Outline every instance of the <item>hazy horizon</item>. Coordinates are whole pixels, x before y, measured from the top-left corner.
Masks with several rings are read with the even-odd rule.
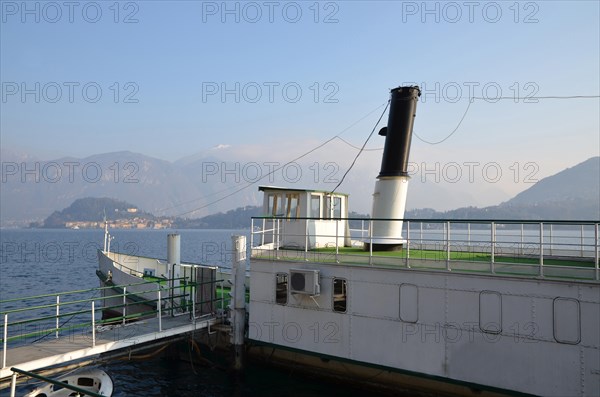
[[[0,30],[0,145],[3,152],[35,161],[49,161],[67,157],[84,158],[98,154],[128,151],[171,162],[214,157],[244,165],[274,163],[286,164],[336,136],[341,137],[302,158],[302,172],[328,188],[341,179],[378,120],[394,86],[415,84],[421,87],[410,157],[415,175],[425,171],[430,190],[409,189],[409,197],[437,209],[449,209],[457,203],[482,206],[496,204],[523,191],[541,179],[600,154],[600,3],[587,1],[505,2],[235,2],[190,1],[180,2],[61,3],[45,2],[2,2]],[[370,197],[379,167],[383,140],[376,131],[339,190]],[[386,113],[376,129],[387,124]]]

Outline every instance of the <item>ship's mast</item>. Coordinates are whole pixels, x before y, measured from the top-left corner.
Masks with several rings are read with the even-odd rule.
[[[108,227],[108,223],[105,216],[104,221],[104,246],[103,250],[105,253],[109,251],[107,251],[107,246],[109,239]]]

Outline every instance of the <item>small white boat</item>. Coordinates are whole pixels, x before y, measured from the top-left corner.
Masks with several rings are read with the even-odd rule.
[[[87,369],[57,378],[58,381],[72,385],[84,390],[96,393],[105,396],[111,396],[113,392],[113,383],[111,378],[106,372],[99,369]],[[61,397],[82,396],[83,394],[63,387],[58,385],[50,384],[38,388],[27,394],[25,397]]]

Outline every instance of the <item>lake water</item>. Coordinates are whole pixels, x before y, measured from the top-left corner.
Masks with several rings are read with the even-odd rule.
[[[115,361],[97,364],[111,375],[115,383],[115,397],[136,396],[213,396],[218,397],[234,395],[269,396],[362,396],[373,393],[343,384],[326,382],[306,377],[298,373],[276,368],[253,365],[247,369],[243,378],[235,378],[228,372],[219,367],[191,366],[189,362],[157,357],[137,361]],[[101,248],[103,241],[103,230],[12,230],[2,229],[0,233],[0,301],[27,296],[93,288],[100,286],[95,272],[97,268],[97,249]],[[181,258],[183,262],[199,263],[227,267],[231,266],[231,235],[246,235],[249,243],[249,230],[181,230]],[[137,255],[166,259],[167,235],[174,231],[158,230],[113,230],[112,250]],[[579,244],[583,242],[593,249],[593,230],[587,228],[583,238],[577,230],[561,231],[553,243]],[[18,301],[0,304],[0,312],[22,307],[25,303]],[[474,230],[469,239],[473,241],[487,241],[488,232]],[[427,230],[423,238],[443,239],[441,230]],[[465,231],[454,231],[451,238],[456,241],[465,240]],[[32,383],[18,387],[17,395],[22,395],[33,388]],[[535,241],[535,231],[525,230],[525,241]],[[9,396],[8,389],[0,390],[0,396]],[[418,239],[419,232],[411,229],[411,236]],[[508,230],[507,235],[518,236],[518,231]],[[50,306],[44,313],[51,316],[54,308]],[[52,305],[54,297],[50,297],[43,304]],[[90,298],[98,291],[84,295],[81,299]],[[16,315],[11,317],[11,322],[20,317]],[[72,310],[78,310],[80,306],[74,305]],[[53,328],[53,324],[47,324],[47,329]]]
[[[137,396],[143,397],[156,396],[256,396],[364,396],[366,391],[338,383],[331,383],[306,377],[290,371],[255,365],[247,369],[243,378],[234,378],[231,373],[222,369],[199,366],[192,367],[188,362],[156,357],[137,361],[114,361],[98,365],[113,377],[115,388],[114,397]],[[0,230],[0,300],[4,300],[34,295],[92,288],[100,286],[95,273],[97,267],[96,251],[103,244],[103,230]],[[181,236],[181,261],[215,265],[230,267],[231,236],[235,234],[249,235],[249,231],[219,230],[184,230],[179,232]],[[155,230],[113,230],[112,250],[159,258],[166,258],[167,234],[173,231]],[[33,388],[33,382],[17,387],[17,396],[23,395]],[[23,303],[17,301],[1,305],[0,311],[22,307]],[[0,391],[0,396],[9,396],[8,388]]]

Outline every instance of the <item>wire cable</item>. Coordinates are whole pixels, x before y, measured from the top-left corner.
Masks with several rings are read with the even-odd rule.
[[[494,103],[499,100],[508,100],[513,99],[516,103],[518,100],[529,101],[525,103],[535,103],[532,101],[539,99],[595,99],[600,98],[600,96],[596,95],[575,95],[573,96],[554,96],[532,97],[498,97],[494,98],[478,97],[471,97],[468,105],[463,115],[455,129],[451,133],[441,140],[436,142],[432,142],[425,139],[420,136],[415,132],[413,133],[418,139],[427,144],[432,145],[436,145],[444,142],[451,137],[456,133],[463,122],[474,100],[481,100],[485,101],[489,103]]]
[[[338,137],[338,139],[347,145],[357,150],[361,150],[361,147],[354,145],[351,143],[340,137]],[[381,148],[363,149],[363,151],[380,151],[384,149],[382,146]]]
[[[436,145],[442,143],[454,135],[458,130],[462,123],[466,117],[472,104],[475,100],[471,99],[463,115],[458,124],[455,128],[451,133],[441,140],[436,142],[431,142],[424,139],[414,132],[413,133],[419,140],[430,145]]]
[[[341,138],[341,135],[368,117],[384,105],[380,105],[355,122],[350,125],[329,139],[314,148],[279,167],[275,168],[271,171],[258,179],[220,198],[188,211],[175,215],[177,217],[189,214],[211,206],[236,194],[257,183],[267,177],[284,168],[290,164],[302,158],[326,145],[336,139],[340,140],[350,146],[360,151],[359,152],[339,183],[331,193],[335,192],[354,165],[360,155],[364,151],[375,151],[382,150],[382,148],[369,149],[365,149],[366,144],[372,135],[375,129],[373,130],[361,148],[360,148]],[[524,100],[531,101],[539,99],[595,99],[600,98],[600,95],[574,95],[572,96],[554,96],[532,97],[499,97],[495,98],[475,97],[470,98],[469,103],[465,111],[458,124],[450,134],[441,140],[436,142],[428,141],[417,134],[413,132],[416,137],[423,142],[431,145],[435,145],[443,143],[455,134],[461,126],[467,115],[474,100],[483,100],[489,103],[493,103],[499,100]],[[177,204],[173,206],[159,210],[159,212],[163,212],[172,209],[210,197],[233,189],[236,186],[232,186],[211,194]],[[386,106],[386,111],[389,105],[389,100]],[[375,128],[383,116],[382,114]]]
[[[278,171],[299,160],[305,157],[340,137],[344,133],[369,116],[384,105],[382,104],[365,115],[329,139],[325,141],[301,155],[272,170],[259,178],[216,200],[210,202],[194,209],[177,214],[175,217],[180,217],[200,210],[215,204],[244,190]],[[389,104],[389,100],[385,107],[386,111]]]
[[[333,194],[337,189],[344,181],[346,177],[355,164],[358,158],[363,151],[368,142],[369,141],[387,110],[391,101],[392,100],[388,100],[386,106],[373,128],[371,132],[363,144],[360,150],[355,157],[350,166],[346,171],[342,177],[340,181],[336,186],[329,194]]]
[[[600,98],[600,95],[573,95],[571,96],[545,96],[523,97],[488,97],[490,98],[482,97],[473,97],[470,99],[484,100],[492,103],[497,100],[507,100],[511,99],[516,101],[521,100],[525,101],[525,100],[548,99],[595,99]]]

